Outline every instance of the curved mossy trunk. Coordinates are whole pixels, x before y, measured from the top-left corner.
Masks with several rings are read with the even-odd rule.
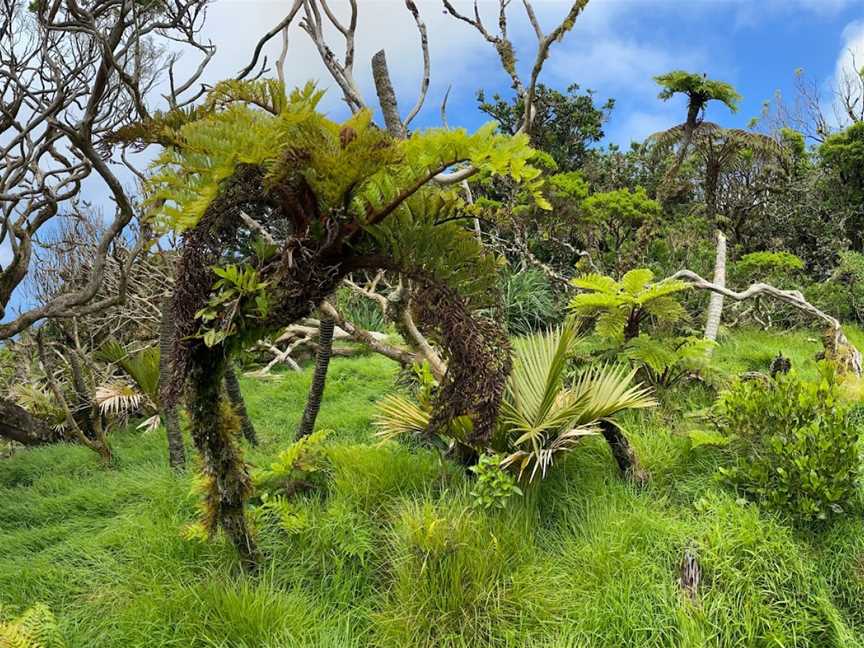
[[[174,326],[170,299],[166,298],[161,305],[160,335],[159,344],[160,351],[159,372],[160,396],[163,422],[165,426],[168,446],[169,464],[173,469],[180,469],[185,466],[186,454],[177,407],[161,397],[162,390],[166,388],[171,378],[171,360],[174,342]]]
[[[500,405],[512,364],[509,341],[505,331],[498,321],[477,315],[463,297],[450,287],[421,273],[415,273],[413,277],[420,284],[413,301],[418,326],[424,334],[440,340],[446,359],[447,369],[435,400],[434,409],[427,433],[431,437],[451,421],[461,416],[470,416],[473,425],[471,435],[464,441],[477,452],[488,447],[492,439]],[[476,454],[460,449],[456,456],[464,463],[469,464],[476,459]]]
[[[245,568],[253,569],[257,563],[258,553],[256,543],[245,518],[245,502],[251,491],[251,480],[236,439],[240,425],[234,410],[224,398],[222,387],[227,361],[223,347],[208,348],[199,344],[192,352],[189,365],[189,383],[188,406],[192,438],[201,458],[203,476],[206,481],[203,524],[210,534],[220,527],[237,550]]]
[[[242,434],[249,443],[254,446],[258,443],[256,432],[247,411],[239,382],[232,363],[227,361],[225,371],[225,389],[232,406],[240,420]]]
[[[319,336],[314,373],[304,412],[296,434],[297,439],[310,435],[314,430],[315,423],[321,404],[326,383],[327,373],[332,352],[332,346],[335,324],[334,320],[330,318],[321,318],[319,326]]]

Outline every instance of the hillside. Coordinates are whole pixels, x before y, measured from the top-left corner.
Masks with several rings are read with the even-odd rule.
[[[22,451],[0,462],[0,593],[5,613],[16,613],[39,601],[51,607],[70,646],[131,647],[440,646],[864,646],[864,522],[858,515],[806,533],[740,499],[714,479],[716,461],[710,449],[689,448],[686,413],[710,403],[709,389],[698,385],[673,391],[657,411],[628,415],[625,426],[653,479],[639,490],[618,478],[606,445],[590,439],[569,455],[565,465],[498,513],[470,509],[471,480],[432,451],[395,443],[380,445],[371,437],[374,402],[394,387],[395,365],[378,356],[333,360],[318,428],[332,430],[326,451],[331,465],[325,489],[296,500],[293,526],[262,522],[257,531],[266,560],[255,577],[243,575],[229,546],[184,539],[181,529],[195,518],[196,495],[190,494],[191,476],[170,474],[162,434],[118,433],[113,439],[118,465],[105,469],[86,448],[65,445]],[[243,392],[263,443],[246,455],[254,466],[265,466],[290,442],[308,387],[309,374],[284,373],[269,381],[244,379]],[[717,353],[717,365],[731,372],[762,369],[781,348],[802,372],[812,372],[819,343],[807,332],[772,334],[744,330],[727,340]],[[696,602],[690,602],[678,586],[680,562],[689,549],[703,569]]]

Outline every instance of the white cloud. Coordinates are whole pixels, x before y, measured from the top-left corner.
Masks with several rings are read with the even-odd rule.
[[[681,121],[681,113],[668,104],[664,104],[654,110],[636,110],[629,113],[620,121],[613,123],[608,133],[609,140],[626,149],[632,141],[642,141],[652,134],[668,129],[672,125]]]
[[[843,127],[848,124],[848,118],[843,107],[840,95],[849,90],[854,98],[863,101],[861,83],[854,76],[864,65],[864,20],[858,20],[847,24],[842,33],[843,44],[837,57],[833,76],[826,82],[827,88],[826,92],[827,102],[823,109],[828,116],[833,116],[833,125],[837,127]]]
[[[842,36],[844,43],[836,63],[835,70],[835,79],[841,80],[844,74],[858,70],[864,65],[864,19],[847,24],[843,31]]]

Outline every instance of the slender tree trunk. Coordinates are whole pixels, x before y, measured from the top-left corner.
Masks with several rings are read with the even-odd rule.
[[[335,323],[333,319],[323,317],[320,321],[318,348],[314,373],[310,390],[302,418],[296,434],[297,439],[307,436],[313,432],[316,418],[320,409],[322,397],[325,387],[327,372],[332,352],[332,345]]]
[[[390,78],[384,50],[379,50],[372,58],[372,74],[387,130],[395,139],[405,139],[406,132],[398,111],[396,96]]]
[[[724,301],[724,296],[720,293],[716,292],[712,292],[709,302],[704,338],[715,341],[717,337],[722,317],[722,313]],[[725,288],[726,282],[726,267],[727,253],[726,238],[722,231],[717,230],[716,234],[717,242],[715,264],[713,282],[717,287]]]
[[[167,405],[161,395],[171,377],[171,356],[173,352],[174,338],[174,324],[172,314],[170,298],[164,298],[161,307],[160,336],[159,343],[160,350],[159,381],[162,416],[166,431],[169,457],[169,465],[176,470],[182,469],[186,461],[186,453],[176,404]]]
[[[242,394],[239,382],[232,364],[227,362],[225,372],[225,386],[228,397],[241,422],[241,426],[242,434],[251,445],[257,445],[258,441],[255,429],[248,414]]]

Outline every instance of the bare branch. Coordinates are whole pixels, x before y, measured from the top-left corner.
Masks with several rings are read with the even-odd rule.
[[[420,35],[420,41],[423,58],[423,75],[422,75],[419,95],[417,101],[404,120],[404,126],[406,129],[420,111],[425,101],[429,86],[430,80],[430,58],[428,42],[428,37],[426,27],[420,16],[419,10],[413,0],[405,0],[407,8],[414,18],[416,24]]]
[[[722,286],[712,283],[693,272],[685,269],[677,272],[664,281],[683,280],[688,282],[695,288],[710,291],[738,301],[742,301],[762,295],[766,295],[789,304],[800,310],[826,322],[834,329],[841,329],[841,324],[837,319],[820,310],[808,302],[800,291],[794,290],[784,290],[765,283],[757,283],[753,284],[743,291],[737,292]]]
[[[257,43],[253,53],[253,56],[249,64],[239,72],[236,78],[241,79],[245,78],[257,65],[263,49],[266,44],[275,36],[288,28],[299,10],[303,7],[304,0],[294,0],[293,4],[285,18],[263,36]]]

